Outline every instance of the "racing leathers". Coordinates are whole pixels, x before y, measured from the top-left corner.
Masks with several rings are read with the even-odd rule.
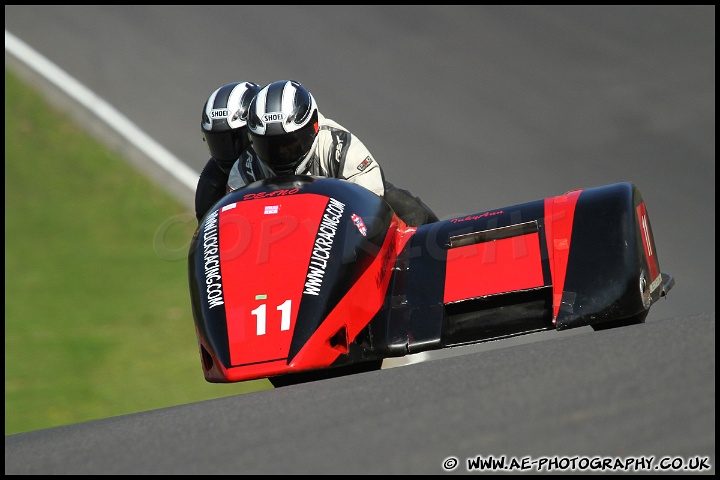
[[[415,226],[438,221],[438,217],[418,198],[386,181],[381,167],[359,138],[336,122],[318,114],[319,131],[310,150],[298,165],[295,174],[341,178],[357,184],[384,198],[407,225]],[[235,163],[230,172],[227,184],[227,191],[231,192],[251,183],[276,176],[272,169],[263,162],[251,148],[243,153]]]
[[[198,182],[195,195],[195,211],[198,222],[200,222],[209,209],[227,193],[227,186],[229,174],[234,162],[228,162],[211,157],[206,164],[201,173]]]

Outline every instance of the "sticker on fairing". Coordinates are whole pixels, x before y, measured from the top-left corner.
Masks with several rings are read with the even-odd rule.
[[[367,236],[367,228],[362,218],[358,215],[353,213],[351,216],[351,218],[354,224],[355,224],[359,231],[363,236]]]

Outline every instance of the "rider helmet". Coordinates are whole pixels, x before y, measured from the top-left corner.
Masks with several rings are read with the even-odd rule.
[[[234,162],[249,145],[249,139],[247,133],[247,115],[250,102],[256,93],[260,90],[260,86],[252,82],[237,82],[225,85],[214,91],[207,100],[203,108],[201,127],[203,138],[206,143],[212,157],[225,162]]]
[[[314,99],[310,92],[298,82],[291,80],[282,80],[265,85],[253,99],[249,108],[248,123],[249,135],[254,150],[260,159],[278,175],[295,173],[298,166],[309,152],[318,133],[318,110]]]

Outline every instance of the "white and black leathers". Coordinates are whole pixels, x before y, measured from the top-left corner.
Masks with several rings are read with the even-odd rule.
[[[310,150],[300,163],[295,171],[296,174],[331,177],[344,179],[365,187],[380,196],[385,195],[385,184],[382,169],[362,142],[353,134],[336,122],[318,114],[318,134]],[[227,185],[229,193],[256,181],[277,176],[257,155],[251,148],[240,156],[231,169]]]

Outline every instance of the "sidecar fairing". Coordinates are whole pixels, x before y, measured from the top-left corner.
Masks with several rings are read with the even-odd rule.
[[[204,375],[208,382],[233,382],[268,377],[275,386],[379,367],[384,358],[546,330],[589,326],[600,329],[643,322],[651,306],[674,285],[671,276],[661,273],[645,202],[636,186],[628,182],[573,191],[558,196],[415,227],[407,227],[380,197],[351,182],[329,178],[292,176],[254,183],[225,197],[205,216],[192,241],[189,256],[190,292]]]
[[[231,382],[372,361],[378,368],[382,358],[371,350],[359,346],[360,338],[367,330],[368,323],[383,305],[397,250],[399,221],[387,204],[373,193],[350,182],[326,178],[290,177],[285,182],[280,179],[252,184],[223,198],[206,216],[197,231],[190,248],[189,277],[193,310],[205,377],[209,382]]]
[[[650,307],[674,285],[674,278],[661,272],[647,209],[639,189],[633,183],[625,182],[600,187],[577,190],[541,200],[451,219],[419,227],[398,255],[391,292],[381,316],[371,324],[375,349],[396,356],[553,329],[561,330],[589,325],[596,330],[644,322]]]

